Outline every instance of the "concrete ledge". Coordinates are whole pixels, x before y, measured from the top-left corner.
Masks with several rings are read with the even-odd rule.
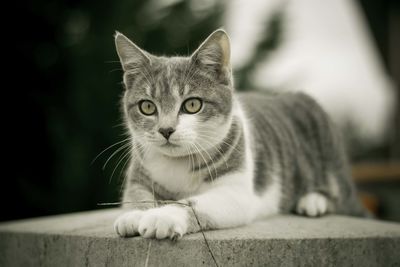
[[[293,216],[277,216],[240,228],[205,232],[211,248],[220,266],[400,266],[400,224],[340,216],[331,216],[315,219]],[[117,237],[112,228],[113,221],[120,212],[117,208],[107,210],[95,211],[25,220],[0,224],[0,266],[144,266],[149,243],[152,242],[148,266],[215,266],[200,233],[189,235],[177,242],[149,240],[138,237],[124,239]]]

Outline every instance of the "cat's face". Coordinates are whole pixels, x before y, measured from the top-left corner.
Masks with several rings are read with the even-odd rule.
[[[229,61],[229,40],[224,31],[216,31],[209,37],[191,57],[159,57],[153,56],[141,50],[122,34],[117,33],[116,38],[117,51],[124,69],[124,82],[126,89],[123,100],[123,107],[127,125],[133,137],[141,146],[144,150],[149,147],[169,156],[182,156],[210,149],[223,141],[229,128],[231,118],[233,89]]]

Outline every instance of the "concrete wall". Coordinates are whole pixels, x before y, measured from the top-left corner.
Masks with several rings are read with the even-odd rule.
[[[315,219],[287,215],[273,217],[239,228],[204,232],[219,266],[400,266],[400,224],[340,216],[331,216]],[[151,245],[148,260],[148,266],[215,266],[201,233],[189,235],[176,242],[144,239],[140,237],[122,238],[117,237],[112,228],[113,219],[121,212],[115,209],[110,209],[19,221],[0,224],[0,266],[145,266],[150,241]]]

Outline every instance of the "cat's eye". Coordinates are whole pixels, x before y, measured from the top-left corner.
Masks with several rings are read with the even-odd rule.
[[[139,103],[139,108],[141,112],[145,115],[149,116],[155,114],[156,112],[156,107],[154,103],[148,100],[144,100]]]
[[[189,98],[184,102],[182,106],[182,110],[186,113],[190,114],[194,114],[198,112],[199,112],[202,107],[202,103],[201,99],[197,98]]]

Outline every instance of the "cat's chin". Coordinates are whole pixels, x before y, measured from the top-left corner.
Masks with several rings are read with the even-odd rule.
[[[187,150],[183,147],[176,145],[162,145],[164,146],[157,147],[157,151],[158,151],[165,156],[172,157],[183,157],[188,155],[188,154]]]

